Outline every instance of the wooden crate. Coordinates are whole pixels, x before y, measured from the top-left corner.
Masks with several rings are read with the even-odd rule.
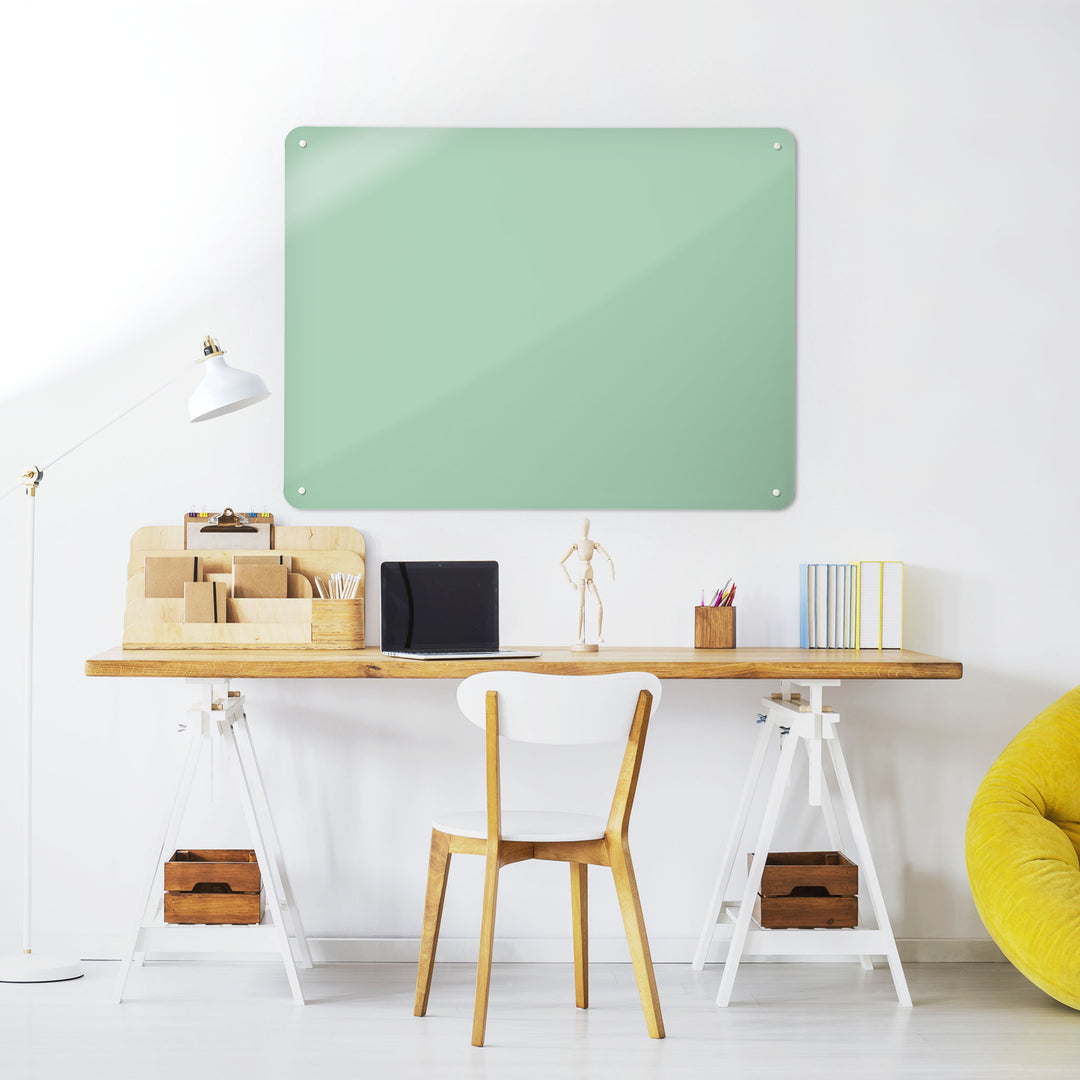
[[[764,928],[852,928],[858,925],[858,866],[840,852],[826,852],[777,852],[768,854],[754,908],[754,919]],[[754,856],[748,855],[748,865]]]
[[[164,867],[164,922],[179,924],[255,924],[260,922],[262,914],[261,876],[254,851],[243,849],[177,850]]]

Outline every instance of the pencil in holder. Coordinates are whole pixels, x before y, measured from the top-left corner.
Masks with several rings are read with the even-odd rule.
[[[736,608],[732,606],[695,606],[695,648],[734,648],[736,644]]]

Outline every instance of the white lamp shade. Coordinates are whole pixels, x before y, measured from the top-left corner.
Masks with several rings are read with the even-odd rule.
[[[189,399],[189,417],[191,422],[200,422],[242,409],[266,398],[271,394],[259,376],[231,367],[219,354],[208,356],[204,362],[204,378]]]

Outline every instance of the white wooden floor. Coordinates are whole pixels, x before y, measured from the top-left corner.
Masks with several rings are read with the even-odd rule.
[[[414,967],[401,964],[329,964],[301,974],[311,1002],[305,1008],[293,1004],[279,963],[155,964],[133,971],[124,1005],[109,1003],[117,963],[91,962],[83,980],[36,986],[0,985],[0,1076],[5,1080],[44,1080],[72,1076],[118,1080],[191,1080],[198,1077],[331,1079],[446,1078],[632,1080],[636,1078],[853,1077],[1010,1078],[1080,1077],[1080,1015],[1042,994],[1006,964],[907,964],[906,969],[916,1008],[897,1007],[887,969],[864,974],[855,964],[746,964],[740,970],[732,1006],[723,1011],[713,1005],[721,969],[694,973],[688,965],[659,965],[657,975],[668,1038],[657,1042],[646,1036],[630,965],[593,965],[590,1010],[574,1008],[571,966],[495,964],[486,1048],[469,1046],[474,969],[468,965],[437,966],[428,1018],[412,1017]]]

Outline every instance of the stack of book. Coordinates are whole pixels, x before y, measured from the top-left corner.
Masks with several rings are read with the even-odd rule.
[[[858,563],[804,564],[800,565],[800,647],[805,648],[902,648],[903,563],[898,561],[863,561]]]

